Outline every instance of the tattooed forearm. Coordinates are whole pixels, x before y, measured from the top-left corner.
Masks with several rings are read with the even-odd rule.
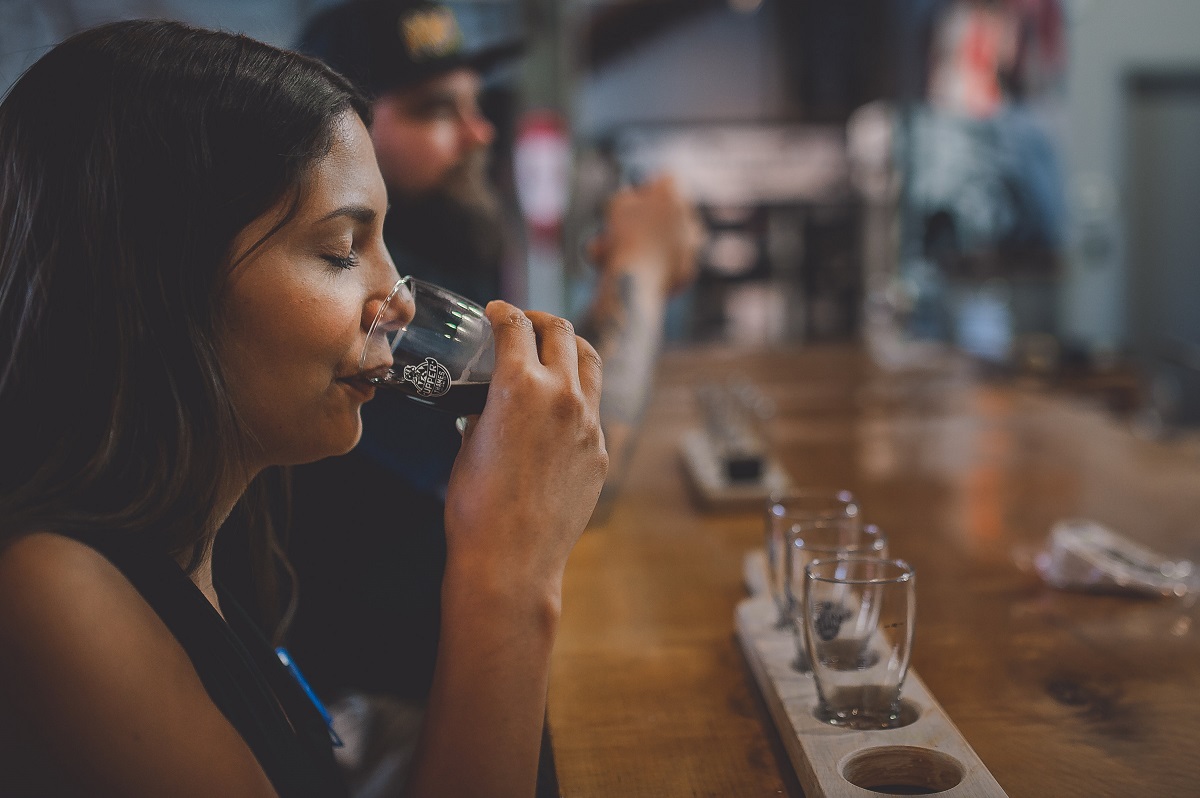
[[[640,419],[650,391],[654,365],[662,339],[660,302],[647,299],[633,274],[621,274],[614,285],[612,301],[598,302],[581,333],[596,347],[604,362],[603,387],[600,406],[602,421],[607,425],[614,422],[635,426]]]
[[[696,254],[702,242],[703,232],[696,210],[684,199],[669,176],[662,176],[636,189],[622,189],[611,198],[605,213],[605,230],[590,247],[600,275],[600,284],[582,332],[605,360],[600,412],[609,458],[608,477],[593,522],[605,516],[613,494],[620,485],[633,444],[635,430],[650,396],[654,367],[662,341],[666,300],[694,279]]]
[[[623,272],[609,277],[611,281],[602,286],[588,316],[578,331],[596,347],[604,362],[600,411],[609,457],[608,477],[593,518],[593,523],[600,523],[606,518],[623,478],[635,437],[634,433],[647,403],[652,385],[654,369],[663,335],[664,300],[661,287],[656,285],[643,274]]]

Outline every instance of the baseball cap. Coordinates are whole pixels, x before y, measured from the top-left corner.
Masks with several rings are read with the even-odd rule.
[[[296,49],[321,60],[351,80],[359,89],[372,96],[407,87],[461,67],[469,67],[481,72],[522,52],[524,41],[513,39],[475,49],[468,48],[453,8],[431,0],[353,0],[330,8],[316,16],[305,26]]]

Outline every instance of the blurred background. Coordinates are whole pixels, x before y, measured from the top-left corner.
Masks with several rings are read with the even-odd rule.
[[[526,57],[490,75],[483,105],[498,130],[491,174],[512,207],[503,290],[520,304],[565,314],[580,306],[594,277],[585,252],[612,189],[669,170],[700,209],[709,232],[700,278],[671,308],[669,338],[675,347],[717,342],[746,348],[861,340],[884,368],[904,368],[940,349],[960,349],[995,375],[1033,379],[1093,394],[1155,435],[1200,423],[1200,256],[1200,2],[1189,0],[462,0],[453,3],[469,40],[526,38]],[[167,17],[244,33],[281,46],[292,45],[304,21],[329,2],[313,0],[0,0],[0,91],[55,42],[80,29],[119,17]]]

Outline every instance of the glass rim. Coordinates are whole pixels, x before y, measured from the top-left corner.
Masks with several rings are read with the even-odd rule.
[[[880,584],[900,584],[913,581],[915,577],[915,569],[902,559],[893,559],[849,556],[851,557],[816,559],[805,565],[805,579],[831,584],[865,585]],[[845,565],[849,563],[862,564],[870,563],[879,566],[885,566],[901,571],[897,575],[888,577],[864,578],[851,578],[824,576],[814,573],[815,568],[832,565]]]
[[[416,298],[413,288],[420,287],[426,291],[438,293],[450,299],[464,309],[471,310],[474,315],[486,320],[486,311],[483,305],[435,283],[410,275],[401,276],[394,284],[380,306],[368,330],[364,347],[359,360],[359,370],[362,371],[365,365],[369,343],[376,332],[385,313],[396,296],[403,288],[407,288],[415,304]]]
[[[774,491],[767,497],[767,504],[769,505],[795,498],[824,497],[836,497],[845,496],[852,501],[857,501],[852,490],[845,488],[840,488],[830,485],[818,485],[812,486],[789,488]]]
[[[826,544],[810,545],[798,545],[800,538],[791,534],[791,529],[785,536],[788,546],[808,552],[820,552],[829,553],[848,552],[848,557],[839,557],[835,559],[872,559],[878,562],[887,561],[885,558],[855,557],[853,553],[877,551],[886,548],[887,544],[886,536],[881,533],[879,535],[870,537],[866,542],[844,545],[830,545]]]
[[[789,501],[798,500],[832,500],[830,504],[839,502],[855,511],[847,517],[856,517],[861,510],[857,497],[848,489],[816,487],[795,489],[771,494],[767,500],[765,508],[767,515],[778,518],[793,518],[793,514],[787,511],[786,505]],[[817,516],[837,517],[836,510],[827,514],[819,511],[802,514],[806,517]],[[776,511],[782,508],[782,512]]]

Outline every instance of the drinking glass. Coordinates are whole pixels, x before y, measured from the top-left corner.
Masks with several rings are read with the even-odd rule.
[[[910,659],[915,623],[915,571],[902,560],[854,557],[812,561],[805,567],[803,628],[812,656],[812,671],[818,695],[817,717],[827,723],[859,730],[892,728],[900,724],[900,698]]]
[[[857,523],[860,515],[859,507],[850,491],[820,488],[808,488],[784,494],[773,495],[767,502],[765,517],[765,547],[769,588],[779,612],[776,628],[787,629],[792,627],[790,599],[786,589],[785,557],[787,532],[797,524],[821,518],[845,518]]]
[[[400,392],[410,399],[459,416],[482,412],[495,363],[494,340],[491,326],[481,306],[444,288],[406,275],[397,281],[372,322],[359,363],[360,370],[375,386]],[[399,324],[408,314],[399,311],[403,304],[414,304],[415,314],[407,325]]]
[[[792,666],[799,672],[806,673],[810,671],[810,654],[802,626],[805,615],[803,604],[806,566],[814,560],[859,557],[878,559],[887,558],[887,540],[882,530],[876,525],[862,524],[859,518],[824,517],[798,522],[787,531],[785,541],[784,585],[789,609],[789,623],[795,635],[797,654]]]

